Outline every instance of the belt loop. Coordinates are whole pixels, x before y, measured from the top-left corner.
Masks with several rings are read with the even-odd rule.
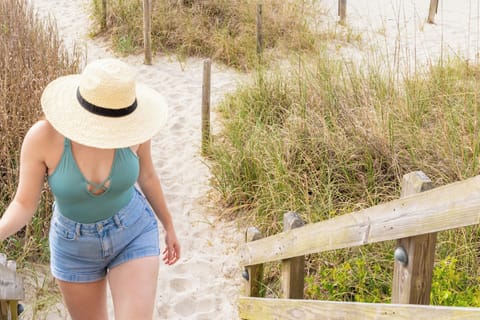
[[[119,214],[115,214],[113,217],[114,222],[118,228],[123,228],[123,225],[118,215]]]
[[[81,225],[80,223],[76,223],[76,233],[77,237],[80,237],[81,235]]]

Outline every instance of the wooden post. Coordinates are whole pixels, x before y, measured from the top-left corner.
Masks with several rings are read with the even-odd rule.
[[[144,32],[144,43],[145,59],[144,63],[147,65],[151,65],[152,63],[151,39],[151,7],[152,9],[151,3],[152,5],[151,0],[144,0],[143,3],[143,10]]]
[[[263,5],[260,3],[257,4],[256,26],[256,34],[257,42],[256,46],[257,54],[261,62],[261,59],[263,51]]]
[[[14,319],[13,320],[18,319],[17,310],[18,301],[24,299],[23,279],[16,274],[16,263],[12,260],[6,261],[6,254],[0,253],[0,320]]]
[[[282,260],[281,269],[282,298],[291,299],[303,299],[304,285],[304,266],[305,256],[300,256]],[[284,225],[284,231],[291,230],[302,226],[305,224],[296,212],[286,212],[283,217]]]
[[[107,26],[107,0],[102,0],[102,17],[101,26],[102,30],[105,30]]]
[[[0,320],[17,320],[18,318],[18,311],[17,309],[18,301],[14,300],[0,300]]]
[[[258,265],[247,266],[246,269],[248,275],[248,279],[245,288],[245,295],[248,297],[259,297],[260,295],[261,284],[263,280],[263,270],[264,268],[263,264],[256,264]],[[260,232],[257,228],[253,227],[249,227],[246,231],[246,242],[254,241],[258,240],[262,238],[262,236]]]
[[[347,0],[339,0],[338,3],[338,16],[340,17],[339,20],[339,24],[344,25],[346,24],[346,14]]]
[[[430,296],[435,249],[437,234],[432,233],[407,238],[399,239],[396,246],[405,249],[407,259],[405,265],[395,260],[392,291],[392,303],[407,304],[421,304],[428,305],[430,302]],[[431,181],[422,171],[418,171],[407,174],[403,177],[401,197],[406,197],[410,195],[425,191],[434,188]]]
[[[438,10],[438,4],[439,0],[430,0],[429,14],[428,17],[427,22],[431,24],[434,24],[435,16],[437,14]]]
[[[203,73],[202,96],[202,152],[204,155],[207,153],[210,143],[210,101],[211,79],[211,61],[212,60],[208,59],[204,61]]]

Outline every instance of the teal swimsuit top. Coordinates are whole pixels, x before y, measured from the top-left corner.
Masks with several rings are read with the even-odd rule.
[[[110,174],[102,183],[98,184],[90,182],[83,176],[72,154],[70,139],[65,138],[64,149],[61,159],[56,169],[48,178],[49,185],[55,198],[55,204],[61,214],[70,219],[80,223],[92,223],[109,218],[116,214],[119,210],[129,203],[134,193],[134,186],[138,178],[139,172],[139,162],[138,158],[130,148],[115,149],[114,158]],[[89,185],[94,187],[93,192],[88,190]],[[93,193],[100,190],[104,191],[97,195]],[[107,188],[105,184],[110,180],[110,184]]]

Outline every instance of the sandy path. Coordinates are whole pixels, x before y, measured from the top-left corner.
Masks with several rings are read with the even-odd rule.
[[[155,319],[237,319],[236,302],[241,282],[239,264],[235,252],[241,241],[241,232],[232,224],[216,221],[211,205],[206,201],[209,184],[210,172],[199,155],[201,135],[201,106],[203,61],[190,59],[182,64],[172,58],[156,57],[152,66],[143,65],[143,55],[123,58],[138,70],[138,79],[163,93],[169,102],[170,120],[166,128],[153,139],[152,152],[155,165],[160,176],[169,207],[172,213],[183,253],[182,259],[174,266],[161,265],[158,286]],[[64,39],[65,46],[71,51],[75,43],[87,51],[87,61],[115,56],[101,40],[92,40],[87,37],[89,21],[86,12],[87,0],[32,0],[34,7],[42,17],[51,16],[56,20],[60,36]],[[235,88],[242,76],[230,70],[220,68],[213,64],[212,75],[211,103],[213,107],[228,92]],[[59,314],[51,312],[47,319],[68,319],[64,311]],[[110,316],[113,320],[113,307],[110,302],[109,309]]]

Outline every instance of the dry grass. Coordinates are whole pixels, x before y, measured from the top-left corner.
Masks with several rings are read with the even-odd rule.
[[[18,165],[21,143],[26,132],[31,125],[41,117],[40,97],[43,89],[47,83],[60,75],[77,72],[81,58],[77,52],[70,57],[63,47],[53,23],[40,21],[28,6],[26,0],[1,0],[0,5],[0,123],[0,213],[4,211],[14,195],[18,179]],[[34,259],[38,261],[48,260],[47,238],[51,199],[47,191],[42,196],[42,200],[32,223],[22,231],[2,243],[0,249],[9,253],[9,258],[16,259],[20,263],[25,259]]]
[[[63,47],[52,22],[43,22],[37,19],[25,0],[1,0],[0,5],[0,160],[0,213],[3,213],[13,197],[18,183],[18,164],[21,145],[24,136],[29,127],[42,116],[40,104],[40,96],[46,84],[60,75],[78,72],[80,60],[79,52],[75,52],[73,56],[69,56]],[[48,235],[52,198],[47,190],[42,195],[40,204],[32,222],[25,228],[0,244],[0,252],[6,252],[9,259],[15,259],[26,282],[26,299],[25,314],[32,319],[41,318],[42,312],[47,312],[51,305],[60,301],[59,294],[52,279],[39,281],[40,273],[29,262],[43,263],[49,260]]]
[[[18,183],[18,164],[21,145],[24,136],[29,127],[41,117],[40,96],[45,85],[59,75],[78,72],[80,60],[79,52],[69,56],[63,47],[52,22],[43,22],[37,19],[25,0],[1,0],[0,5],[0,145],[0,213],[3,213],[13,197]],[[44,263],[49,260],[48,235],[52,198],[46,190],[42,195],[40,204],[32,222],[25,228],[0,244],[0,252],[6,252],[9,259],[15,259],[26,284],[26,298],[25,315],[31,319],[43,318],[42,313],[47,312],[51,305],[60,301],[60,296],[52,279],[40,281],[40,272],[28,262]]]

